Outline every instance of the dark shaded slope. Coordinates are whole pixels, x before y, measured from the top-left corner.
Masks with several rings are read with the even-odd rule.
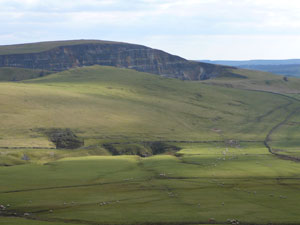
[[[20,68],[5,67],[1,67],[3,68],[0,68],[0,81],[18,81],[32,79],[45,76],[51,74],[51,72],[50,71],[40,70],[36,70]]]
[[[33,44],[25,45],[20,49],[20,45],[15,45],[18,50],[14,50],[14,46],[0,46],[0,67],[15,67],[33,69],[39,69],[53,71],[61,71],[76,67],[89,66],[97,64],[102,65],[133,69],[138,71],[145,72],[186,80],[203,80],[215,77],[221,74],[227,74],[228,67],[190,61],[174,55],[169,54],[160,50],[149,48],[144,46],[117,42],[87,41],[74,41],[70,43],[66,42],[46,42],[46,44],[37,43],[38,47]],[[2,54],[10,51],[15,54]],[[33,53],[27,53],[32,49]],[[63,43],[64,45],[56,46]]]

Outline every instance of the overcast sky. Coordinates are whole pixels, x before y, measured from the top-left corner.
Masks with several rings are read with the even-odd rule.
[[[0,0],[0,45],[34,42],[39,41],[77,39],[95,39],[121,41],[141,44],[156,48],[191,59],[231,59],[235,60],[242,59],[275,59],[300,58],[300,0]]]

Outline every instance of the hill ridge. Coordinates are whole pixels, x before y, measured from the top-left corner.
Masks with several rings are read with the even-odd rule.
[[[178,56],[170,54],[161,50],[155,49],[140,45],[117,42],[90,40],[75,40],[68,42],[69,41],[45,42],[35,43],[20,45],[0,46],[0,67],[15,67],[31,69],[38,69],[52,71],[61,71],[76,67],[96,65],[112,66],[116,67],[133,69],[141,72],[145,72],[185,80],[203,80],[215,77],[224,73],[231,74],[227,71],[230,67],[190,61]],[[19,50],[21,45],[24,50]]]

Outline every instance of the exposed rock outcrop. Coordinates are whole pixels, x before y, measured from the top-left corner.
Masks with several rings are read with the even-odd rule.
[[[158,142],[147,142],[132,144],[128,144],[124,143],[112,144],[108,143],[101,145],[113,155],[137,155],[142,157],[146,157],[154,155],[162,154],[166,153],[173,154],[180,150],[181,148],[171,144],[157,141]]]
[[[0,55],[0,67],[14,67],[45,70],[52,71],[61,71],[76,67],[89,66],[98,64],[99,65],[111,66],[134,69],[138,71],[151,73],[174,78],[189,80],[202,80],[212,78],[222,74],[227,73],[227,67],[191,61],[185,59],[177,56],[172,55],[162,51],[139,45],[113,42],[94,42],[90,43],[87,41],[84,43],[69,45],[62,45],[40,52],[27,53],[3,54]]]
[[[51,142],[53,142],[56,146],[57,149],[74,149],[82,147],[84,145],[84,141],[78,137],[69,129],[54,128],[44,131],[44,132],[49,138]]]

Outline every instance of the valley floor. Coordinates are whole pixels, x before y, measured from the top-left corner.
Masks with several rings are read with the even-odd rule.
[[[181,148],[179,156],[161,155],[145,158],[134,156],[96,156],[67,158],[42,165],[32,164],[0,168],[0,194],[1,204],[8,207],[1,213],[0,224],[121,224],[204,224],[210,222],[222,224],[228,223],[227,219],[235,219],[244,224],[299,224],[300,218],[299,211],[300,163],[280,159],[270,154],[262,143],[241,143],[237,146],[230,147],[225,144],[216,143],[212,144],[183,144],[178,144]]]

